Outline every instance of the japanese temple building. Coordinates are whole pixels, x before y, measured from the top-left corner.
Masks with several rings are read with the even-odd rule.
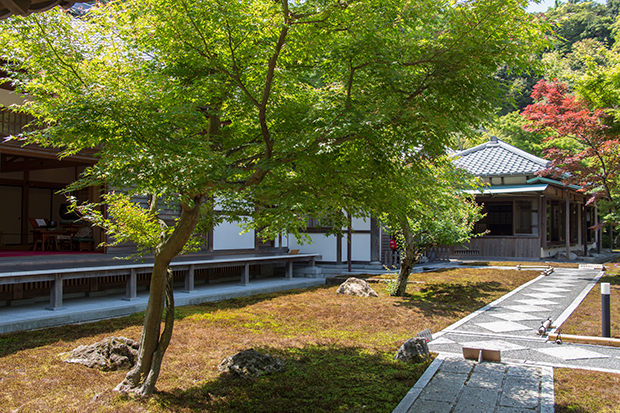
[[[588,229],[596,223],[597,215],[595,207],[587,206],[588,196],[581,192],[577,186],[566,186],[561,181],[537,175],[549,167],[549,162],[510,145],[492,136],[488,142],[455,154],[455,164],[484,180],[486,185],[483,189],[472,191],[478,203],[484,205],[485,217],[476,224],[476,233],[488,232],[483,236],[472,240],[468,244],[451,247],[451,256],[469,256],[535,258],[546,258],[569,252],[584,256],[597,247],[595,231]]]

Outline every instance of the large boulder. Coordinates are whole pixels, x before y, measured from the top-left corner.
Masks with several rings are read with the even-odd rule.
[[[263,374],[282,371],[284,368],[284,363],[280,360],[267,354],[263,354],[258,352],[253,349],[249,349],[240,352],[232,356],[227,357],[222,361],[218,367],[219,371],[233,374],[245,379],[255,379]]]
[[[409,363],[418,363],[423,362],[429,359],[430,355],[427,343],[425,337],[415,337],[408,340],[401,346],[396,355],[394,359]]]
[[[124,369],[129,369],[133,367],[138,357],[139,343],[131,339],[124,337],[108,337],[101,341],[90,345],[82,345],[73,350],[65,361],[69,363],[77,363],[82,364],[90,368],[96,368],[103,371],[108,371]]]
[[[363,297],[378,297],[378,295],[370,286],[366,281],[353,277],[347,279],[344,283],[340,285],[336,292],[338,294],[345,294]]]

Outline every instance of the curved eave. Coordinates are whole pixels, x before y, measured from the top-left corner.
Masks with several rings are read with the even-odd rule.
[[[583,187],[576,185],[566,185],[560,181],[548,178],[542,177],[536,177],[526,181],[526,183],[530,184],[539,183],[545,183],[559,186],[577,190],[581,189]]]

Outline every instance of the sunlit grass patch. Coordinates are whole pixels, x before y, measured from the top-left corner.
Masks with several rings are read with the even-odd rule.
[[[555,413],[603,413],[618,412],[620,404],[620,393],[618,389],[620,385],[620,375],[592,371],[572,369],[554,369],[555,393]]]
[[[611,301],[611,315],[610,319],[611,325],[611,337],[616,338],[620,338],[620,268],[614,263],[606,264],[605,275],[600,279],[598,284],[593,288],[577,308],[563,324],[561,328],[564,334],[600,337],[602,332],[601,307],[601,294],[600,283],[610,283]]]

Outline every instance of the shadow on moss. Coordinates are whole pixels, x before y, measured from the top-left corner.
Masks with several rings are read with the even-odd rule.
[[[408,307],[415,307],[422,311],[426,316],[445,315],[463,312],[471,312],[480,308],[488,303],[488,297],[498,292],[508,291],[500,282],[492,281],[485,282],[458,283],[437,283],[427,284],[417,292],[409,295],[407,299],[397,304]]]
[[[312,346],[300,349],[294,348],[285,349],[261,348],[256,350],[283,359],[286,367],[284,372],[265,375],[256,380],[245,380],[222,374],[217,379],[189,389],[157,393],[154,401],[163,411],[250,412],[306,412],[310,413],[331,412],[369,412],[392,411],[424,372],[430,362],[410,365],[393,360],[393,354],[381,353],[372,354],[360,348],[331,346]]]

